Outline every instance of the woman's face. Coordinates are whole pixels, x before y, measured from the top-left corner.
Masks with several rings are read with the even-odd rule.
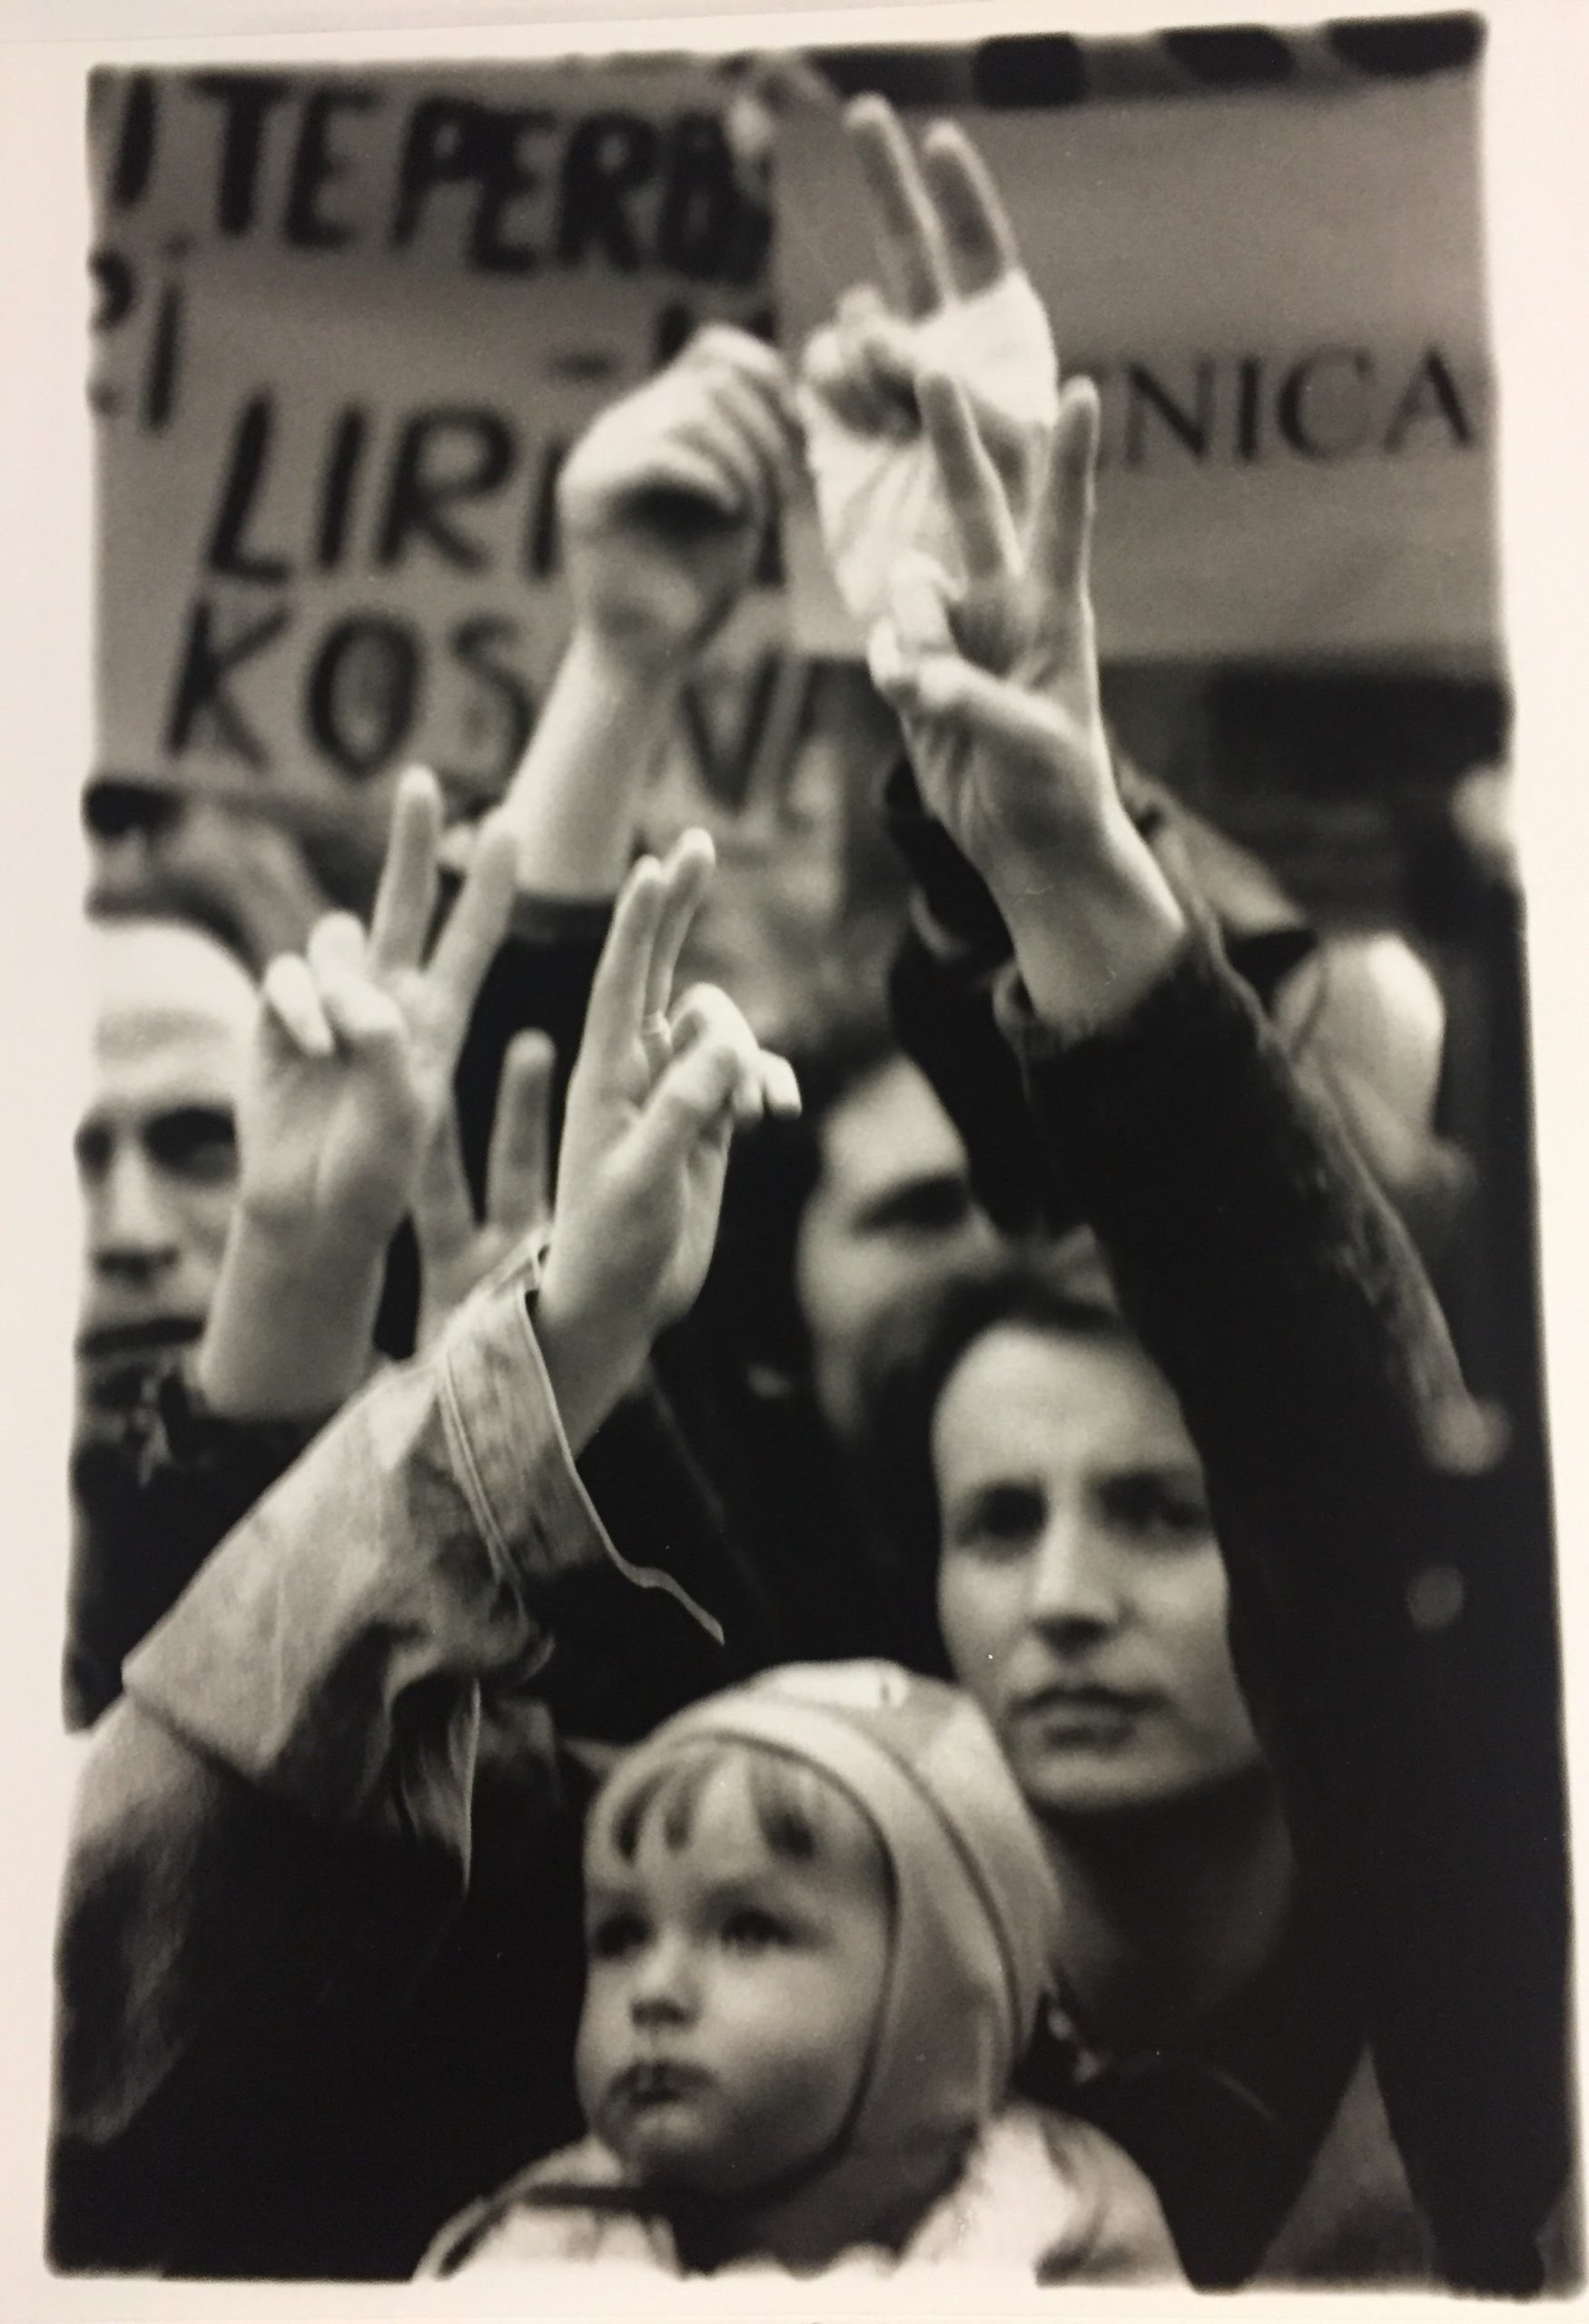
[[[1199,1464],[1171,1390],[1146,1356],[1129,1341],[1010,1323],[992,1328],[962,1356],[938,1402],[931,1441],[943,1534],[937,1610],[953,1671],[988,1714],[1028,1803],[1040,1817],[1057,1819],[1174,1803],[1258,1767],[1261,1756],[1229,1653],[1226,1575],[1209,1520]]]

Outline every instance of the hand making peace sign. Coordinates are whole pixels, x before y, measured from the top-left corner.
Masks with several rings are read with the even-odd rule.
[[[450,1102],[453,1071],[479,986],[505,931],[515,885],[515,847],[508,832],[488,823],[472,855],[468,879],[432,946],[441,811],[435,778],[416,769],[400,784],[370,931],[349,913],[331,914],[312,930],[304,955],[280,955],[266,971],[253,1054],[239,1104],[240,1210],[253,1227],[303,1241],[347,1236],[384,1243],[410,1207],[423,1157]]]
[[[918,159],[897,117],[883,99],[865,96],[848,109],[848,128],[861,162],[882,269],[895,290],[897,311],[871,283],[849,291],[804,351],[802,405],[824,543],[841,593],[856,616],[869,623],[885,608],[887,567],[903,548],[913,546],[952,564],[955,539],[923,427],[919,390],[924,374],[947,369],[958,375],[1018,521],[1023,523],[1035,497],[1057,409],[1057,360],[1049,320],[1023,270],[1008,217],[986,166],[959,125],[941,121],[927,131]]]
[[[550,1250],[537,1310],[537,1324],[570,1440],[579,1443],[640,1372],[656,1334],[685,1313],[701,1289],[715,1242],[732,1134],[764,1114],[798,1111],[798,1090],[787,1062],[763,1050],[737,1006],[716,987],[696,986],[675,1002],[672,989],[681,949],[711,876],[714,852],[705,832],[686,832],[663,864],[646,857],[635,867],[620,898],[591,994],[584,1038],[569,1086]]]

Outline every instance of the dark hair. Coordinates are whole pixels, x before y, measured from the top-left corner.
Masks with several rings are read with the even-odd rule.
[[[882,994],[867,989],[854,1005],[829,1013],[821,1037],[790,1058],[801,1089],[802,1111],[795,1118],[769,1118],[735,1143],[726,1179],[721,1221],[711,1267],[698,1306],[700,1329],[743,1351],[746,1362],[797,1379],[810,1367],[810,1342],[794,1288],[795,1260],[802,1218],[823,1175],[823,1132],[829,1116],[863,1082],[903,1055],[888,1020]]]
[[[1058,1336],[1118,1340],[1129,1337],[1094,1239],[1083,1229],[1042,1250],[1016,1251],[899,1301],[881,1318],[863,1355],[862,1422],[856,1451],[858,1478],[883,1601],[891,1610],[890,1651],[919,1670],[942,1677],[951,1674],[936,1620],[936,1580],[941,1544],[941,1518],[932,1454],[933,1423],[942,1395],[962,1359],[982,1338],[1002,1325],[1024,1326]]]
[[[771,1746],[746,1738],[706,1735],[680,1739],[676,1748],[654,1755],[643,1748],[635,1755],[632,1776],[622,1762],[592,1812],[591,1834],[611,1847],[624,1864],[632,1866],[646,1831],[656,1827],[669,1851],[688,1846],[700,1797],[714,1776],[726,1765],[742,1765],[756,1827],[770,1854],[787,1862],[808,1863],[821,1856],[827,1827],[826,1810],[835,1796],[852,1807],[873,1840],[885,1888],[891,1883],[888,1854],[864,1808],[821,1768]]]

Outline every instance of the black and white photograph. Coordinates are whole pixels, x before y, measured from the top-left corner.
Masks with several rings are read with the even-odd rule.
[[[1523,348],[1497,326],[1492,112],[1500,25],[1467,9],[1225,22],[1137,9],[834,14],[479,38],[161,40],[84,59],[76,128],[84,231],[64,287],[87,516],[80,764],[46,770],[72,807],[67,921],[83,1008],[51,1010],[50,1046],[81,1060],[44,1167],[71,1217],[68,1312],[26,1352],[70,1405],[56,1501],[30,1517],[43,1633],[17,1633],[66,1798],[27,2009],[48,2082],[29,2141],[37,2295],[154,2316],[160,2287],[466,2285],[484,2314],[554,2314],[605,2284],[634,2304],[809,2287],[810,2301],[1041,2304],[1059,2289],[1570,2298],[1583,2289],[1560,1522],[1544,1286],[1530,785],[1574,781],[1573,737],[1533,748],[1501,452]]]

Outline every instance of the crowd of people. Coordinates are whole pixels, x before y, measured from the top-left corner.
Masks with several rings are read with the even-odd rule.
[[[1436,1168],[1426,994],[1397,1009],[1361,950],[1337,961],[1259,870],[1120,759],[1103,714],[1089,588],[1099,403],[1059,359],[985,165],[955,124],[912,143],[884,103],[851,108],[888,290],[851,294],[800,358],[714,326],[588,429],[558,487],[572,635],[520,770],[489,819],[449,832],[431,778],[403,777],[370,916],[333,911],[266,960],[212,917],[103,910],[95,1098],[77,1140],[89,1223],[65,1705],[88,1741],[62,1907],[49,2248],[64,2270],[376,2279],[593,2260],[677,2274],[975,2264],[1038,2280],[1409,2281],[1523,2295],[1572,2273],[1564,1832],[1549,1565],[1496,1522],[1508,1448],[1466,1392],[1411,1233]],[[913,886],[888,990],[861,994],[807,1058],[770,1055],[730,996],[679,971],[714,864],[704,833],[635,860],[642,784],[682,682],[739,600],[803,468],[903,749],[881,805]]]

